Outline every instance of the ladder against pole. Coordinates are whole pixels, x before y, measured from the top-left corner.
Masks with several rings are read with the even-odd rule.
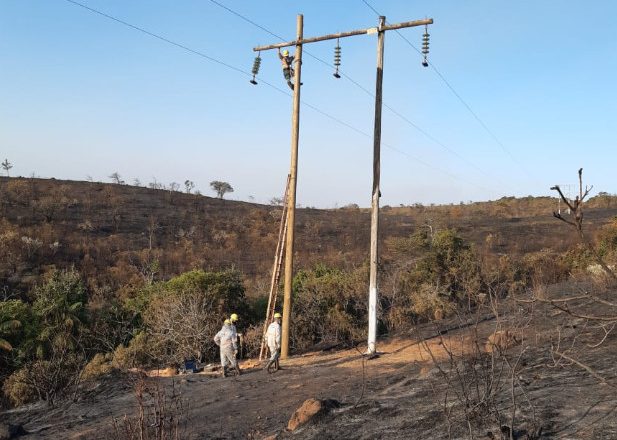
[[[268,303],[264,325],[261,344],[259,354],[259,360],[263,360],[267,354],[266,339],[267,328],[272,320],[276,306],[276,302],[278,291],[278,287],[285,248],[285,238],[287,230],[287,199],[290,177],[288,174],[283,201],[283,207],[276,250],[275,255],[270,287]]]

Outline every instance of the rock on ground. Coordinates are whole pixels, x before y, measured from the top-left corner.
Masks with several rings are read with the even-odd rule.
[[[287,429],[290,431],[294,431],[298,428],[319,416],[325,415],[332,409],[340,406],[339,402],[333,399],[320,400],[312,398],[305,401],[293,414],[288,423]]]

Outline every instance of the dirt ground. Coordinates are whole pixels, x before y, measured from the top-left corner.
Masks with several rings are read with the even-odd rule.
[[[280,372],[269,374],[257,367],[249,368],[254,362],[244,363],[244,375],[224,378],[195,374],[149,380],[150,386],[165,391],[168,411],[178,413],[183,438],[202,439],[259,439],[274,435],[278,438],[360,439],[455,438],[511,438],[499,430],[511,420],[512,400],[507,387],[495,396],[494,406],[502,411],[497,418],[482,413],[467,419],[456,416],[458,410],[444,397],[456,395],[456,379],[449,384],[442,371],[463,368],[463,361],[450,362],[449,350],[455,356],[472,348],[471,335],[477,333],[480,341],[485,341],[498,325],[506,325],[502,319],[489,315],[467,322],[459,320],[421,326],[412,334],[381,341],[378,348],[381,354],[377,359],[366,360],[357,349],[310,353],[283,361]],[[512,438],[617,439],[617,395],[616,378],[617,339],[612,334],[598,347],[579,352],[577,359],[611,381],[604,384],[583,368],[574,363],[556,364],[547,349],[556,333],[562,335],[561,344],[569,343],[581,336],[571,318],[546,307],[533,313],[536,318],[520,326],[519,345],[510,349],[510,361],[519,363],[516,376],[496,378],[494,382],[515,380],[523,391],[515,394],[517,409]],[[115,438],[114,417],[121,431],[126,416],[134,418],[139,409],[134,390],[136,379],[108,378],[75,402],[62,404],[52,409],[40,404],[20,408],[0,414],[5,421],[22,424],[29,433],[25,439],[110,439]],[[285,431],[288,420],[296,408],[309,398],[335,399],[342,404],[339,408],[292,433]],[[512,324],[520,317],[513,313],[509,318]],[[173,392],[181,393],[176,401],[169,397]],[[477,364],[472,366],[472,373],[481,367]]]

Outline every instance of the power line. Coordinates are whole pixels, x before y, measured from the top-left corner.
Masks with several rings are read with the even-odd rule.
[[[64,0],[70,3],[85,9],[91,12],[112,20],[129,27],[133,29],[177,47],[202,57],[240,73],[246,74],[246,72],[242,70],[199,51],[197,51],[181,44],[168,39],[160,35],[155,34],[142,28],[107,14],[83,4],[73,0]]]
[[[501,149],[531,177],[535,179],[519,162],[517,158],[513,154],[478,115],[471,107],[454,88],[446,78],[432,62],[428,64],[446,86],[469,112],[472,116],[489,135]],[[422,52],[398,30],[394,30],[407,44],[419,54],[422,55]],[[381,14],[366,0],[362,0],[363,3],[376,14],[381,17]]]
[[[422,128],[388,104],[383,101],[383,104],[388,110],[422,134],[427,138],[477,171],[490,178],[495,180],[495,177],[491,175],[450,147]],[[234,15],[274,37],[282,41],[286,41],[283,37],[273,32],[267,28],[259,24],[240,13],[232,9],[216,0],[208,0],[212,3],[224,9]],[[342,71],[338,70],[341,75],[353,84],[374,99],[376,94],[366,88]],[[322,59],[312,54],[304,48],[303,53],[329,67],[334,67],[333,65]],[[399,30],[395,30],[401,37],[405,38]],[[375,12],[379,15],[369,4],[365,2]],[[500,183],[504,186],[508,186],[502,182]]]
[[[64,0],[67,2],[80,7],[90,12],[111,20],[164,42],[227,68],[248,77],[252,77],[251,73],[220,60],[216,58],[160,35],[93,8],[74,0]],[[384,146],[390,149],[406,156],[430,169],[437,171],[454,179],[473,185],[480,189],[495,192],[473,182],[434,166],[427,162],[393,146],[384,143]],[[371,138],[371,135],[305,101],[301,101],[303,105],[309,108],[339,124],[363,136]],[[260,82],[281,93],[287,96],[292,96],[289,92],[278,87],[260,78]],[[247,18],[242,17],[247,21],[261,28],[263,28]],[[214,3],[219,4],[213,0],[209,0]],[[278,38],[275,34],[270,33]],[[235,15],[240,15],[234,12]]]

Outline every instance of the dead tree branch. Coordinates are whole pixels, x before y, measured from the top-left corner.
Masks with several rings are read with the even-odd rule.
[[[572,202],[564,195],[558,184],[549,189],[557,191],[561,200],[567,205],[570,210],[570,218],[563,217],[561,213],[553,211],[553,216],[558,219],[572,226],[576,229],[578,235],[581,242],[593,255],[596,261],[613,282],[617,282],[617,274],[612,270],[608,266],[590,241],[586,237],[583,230],[583,221],[584,217],[583,208],[583,202],[589,194],[593,187],[587,187],[583,190],[582,174],[583,168],[578,169],[579,187],[579,193]]]

